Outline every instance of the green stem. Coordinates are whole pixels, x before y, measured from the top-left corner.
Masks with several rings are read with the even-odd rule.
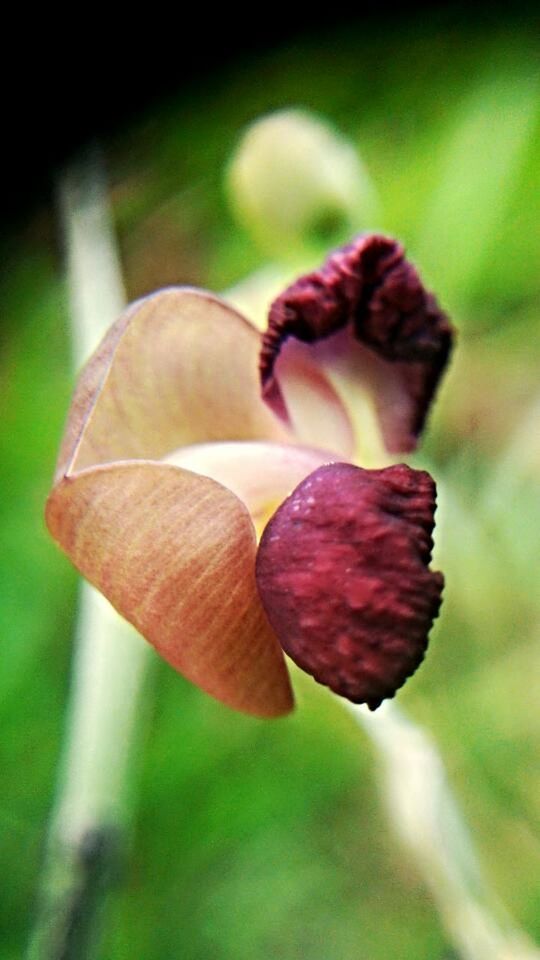
[[[28,953],[29,960],[85,960],[98,954],[100,917],[108,891],[116,877],[126,838],[130,812],[130,790],[142,691],[149,661],[148,646],[91,585],[81,584],[66,732],[57,795],[51,819],[36,923]],[[60,205],[66,246],[75,366],[79,366],[96,346],[106,329],[122,310],[125,298],[101,164],[96,151],[90,151],[83,161],[67,171],[60,184]]]
[[[366,709],[342,701],[372,740],[380,760],[384,795],[392,825],[404,846],[408,849],[434,900],[443,924],[462,960],[540,960],[540,952],[521,930],[516,927],[487,881],[479,865],[472,837],[452,793],[441,757],[433,738],[393,703],[385,703],[373,714]]]

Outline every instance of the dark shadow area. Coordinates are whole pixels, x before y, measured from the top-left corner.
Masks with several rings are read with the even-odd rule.
[[[446,3],[436,7],[409,3],[381,16],[381,5],[371,2],[357,6],[354,15],[334,11],[322,21],[320,15],[274,5],[265,9],[253,9],[251,17],[235,17],[229,8],[212,11],[204,6],[191,6],[183,20],[179,12],[165,16],[162,10],[145,19],[108,20],[92,11],[78,24],[38,14],[27,24],[24,13],[11,10],[12,25],[5,35],[13,37],[18,50],[17,66],[4,58],[2,72],[4,153],[4,232],[24,221],[35,205],[50,199],[54,171],[91,139],[107,139],[169,97],[188,97],[191,91],[217,83],[223,72],[241,62],[249,67],[272,50],[310,40],[334,38],[338,53],[341,36],[365,38],[367,30],[375,42],[386,35],[413,34],[430,26],[437,31],[464,29],[481,31],[496,21],[515,24],[525,21],[538,27],[538,17],[531,4],[513,4],[511,10],[501,4]]]

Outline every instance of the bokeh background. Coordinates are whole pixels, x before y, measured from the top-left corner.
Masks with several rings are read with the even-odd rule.
[[[538,706],[540,599],[538,570],[540,438],[540,112],[537,38],[532,20],[453,23],[426,16],[385,31],[352,23],[225,62],[219,73],[169,92],[106,136],[104,148],[129,299],[169,283],[191,283],[220,292],[272,260],[294,273],[296,251],[271,249],[273,243],[240,224],[225,186],[226,167],[247,124],[272,109],[301,106],[328,120],[356,146],[380,200],[374,223],[358,223],[398,236],[459,328],[459,344],[421,451],[410,462],[432,470],[441,488],[435,564],[447,573],[445,600],[426,662],[398,699],[436,738],[490,882],[518,924],[540,941],[540,712]],[[138,762],[136,807],[131,850],[110,900],[101,954],[108,958],[251,960],[266,958],[442,960],[454,955],[426,886],[411,858],[400,846],[380,802],[376,760],[371,745],[326,693],[307,682],[299,684],[297,712],[287,719],[267,724],[230,713],[157,661],[148,684]],[[0,458],[2,473],[0,752],[1,959],[20,957],[30,929],[65,715],[77,587],[77,576],[44,532],[42,512],[73,381],[61,243],[53,202],[36,198],[3,242]],[[321,252],[341,227],[331,221],[310,239]]]

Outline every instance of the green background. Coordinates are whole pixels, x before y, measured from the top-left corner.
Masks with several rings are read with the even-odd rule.
[[[538,574],[540,432],[532,411],[539,408],[540,212],[540,111],[537,43],[527,26],[440,28],[430,20],[385,36],[356,29],[303,41],[227,68],[182,96],[173,97],[105,144],[117,227],[130,299],[171,281],[223,290],[265,262],[265,253],[235,221],[222,184],[226,164],[246,124],[268,109],[301,105],[330,120],[357,145],[381,199],[380,228],[400,238],[459,328],[459,344],[421,451],[410,462],[433,470],[441,489],[436,561],[447,577],[444,606],[424,666],[399,695],[399,702],[435,735],[490,880],[515,919],[534,938],[540,939],[540,713],[538,707],[540,597]],[[446,935],[416,867],[398,844],[380,803],[372,747],[325,692],[303,680],[294,716],[267,724],[230,713],[158,662],[147,687],[132,847],[106,917],[103,958],[254,960],[269,958],[324,960],[438,960],[450,956]],[[0,831],[2,960],[19,958],[31,926],[65,712],[76,596],[76,575],[45,534],[42,512],[72,386],[66,292],[53,208],[41,207],[5,248],[1,296],[6,320],[0,371],[3,409],[0,434],[2,548],[0,552],[2,665],[0,677],[1,763]]]

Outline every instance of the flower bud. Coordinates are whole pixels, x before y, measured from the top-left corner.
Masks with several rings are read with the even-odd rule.
[[[354,147],[324,122],[299,109],[288,109],[271,114],[255,122],[244,135],[231,162],[228,173],[228,190],[236,215],[266,251],[282,256],[310,247],[324,247],[340,242],[353,231],[372,224],[376,206],[374,189]]]

